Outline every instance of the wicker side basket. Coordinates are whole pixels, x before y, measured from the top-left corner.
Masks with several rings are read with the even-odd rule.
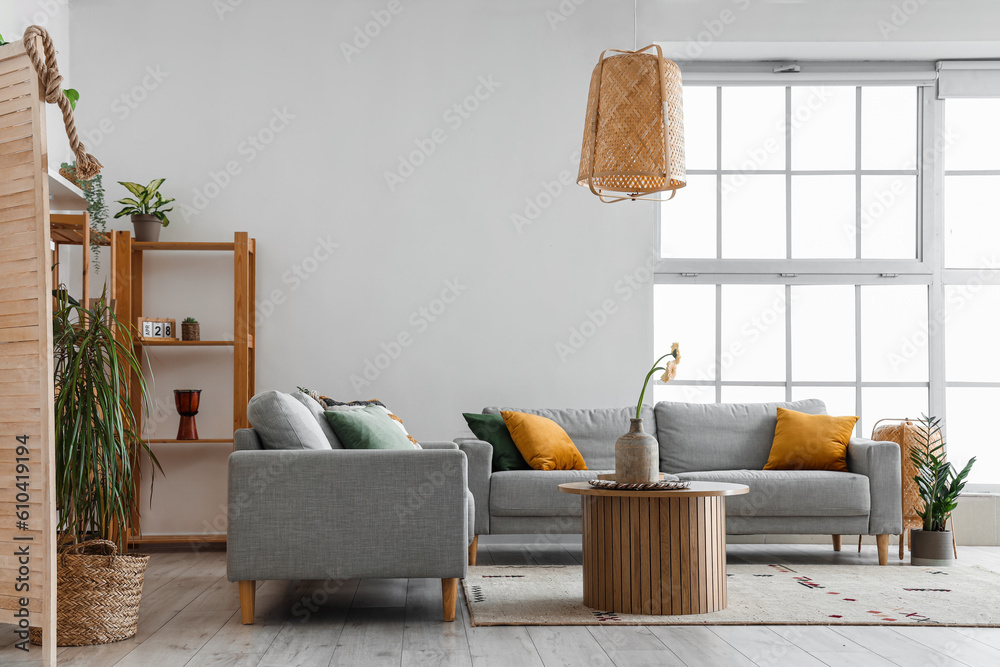
[[[140,554],[119,555],[115,543],[105,540],[91,540],[61,548],[58,560],[57,611],[57,646],[79,646],[116,642],[132,637],[136,634],[142,587],[149,556]],[[41,628],[31,627],[29,638],[33,644],[40,645],[42,640]]]

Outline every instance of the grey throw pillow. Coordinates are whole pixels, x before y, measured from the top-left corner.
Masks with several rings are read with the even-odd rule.
[[[323,431],[333,449],[344,449],[343,445],[340,441],[327,420],[324,415],[324,407],[308,394],[300,391],[290,394],[308,409]]]
[[[276,391],[270,391],[255,395],[250,401],[247,408],[247,415],[253,427],[260,438],[262,446],[266,449],[287,450],[322,450],[331,449],[330,442],[319,424],[305,405],[291,395]]]

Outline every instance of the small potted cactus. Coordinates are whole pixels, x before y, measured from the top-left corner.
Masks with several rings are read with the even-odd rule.
[[[200,324],[194,317],[186,317],[182,322],[182,341],[200,341]]]

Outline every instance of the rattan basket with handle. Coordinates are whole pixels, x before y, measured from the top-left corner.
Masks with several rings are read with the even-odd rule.
[[[120,641],[136,635],[142,587],[149,556],[141,554],[118,554],[116,543],[106,540],[91,540],[60,548],[57,570],[57,646],[82,646]],[[31,627],[29,637],[31,642],[40,645],[42,638],[41,628]]]

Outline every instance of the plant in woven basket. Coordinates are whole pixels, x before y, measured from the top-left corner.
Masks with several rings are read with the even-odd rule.
[[[100,271],[100,243],[105,234],[108,217],[108,211],[105,200],[105,193],[102,181],[102,176],[98,174],[89,179],[83,179],[78,176],[76,160],[71,163],[62,163],[59,170],[60,174],[80,187],[83,192],[88,205],[91,226],[90,245],[93,261],[94,270]]]
[[[923,505],[922,509],[918,512],[923,522],[923,531],[947,531],[946,523],[957,506],[958,498],[965,486],[976,457],[971,458],[962,470],[958,471],[946,460],[946,447],[940,419],[924,415],[920,420],[921,427],[917,432],[918,445],[911,449],[910,457],[917,471],[915,478]]]
[[[56,500],[58,511],[58,533],[62,542],[80,542],[93,538],[112,540],[124,554],[133,516],[137,513],[140,495],[137,465],[140,457],[146,456],[162,472],[158,461],[141,437],[139,421],[132,409],[130,375],[138,377],[139,399],[148,406],[148,392],[128,325],[119,320],[109,305],[106,291],[91,309],[84,308],[62,288],[54,291],[57,303],[53,316],[56,470]]]

